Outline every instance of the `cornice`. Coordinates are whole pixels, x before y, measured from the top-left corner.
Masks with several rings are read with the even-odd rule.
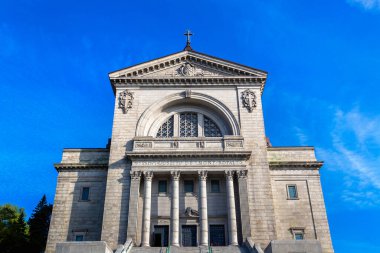
[[[318,169],[323,166],[324,161],[272,161],[270,162],[269,163],[270,169],[281,169],[298,168],[298,169],[302,167],[303,168]]]
[[[54,165],[55,169],[59,172],[64,171],[70,171],[74,169],[79,169],[81,170],[88,169],[107,170],[108,168],[108,164],[86,164],[68,163],[55,163]]]

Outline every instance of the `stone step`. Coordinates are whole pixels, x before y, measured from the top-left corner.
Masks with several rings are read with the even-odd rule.
[[[249,253],[249,252],[247,248],[243,246],[215,246],[213,247],[212,248],[212,253]],[[206,247],[170,247],[170,253],[209,253],[209,249]],[[137,253],[141,252],[152,253],[166,253],[166,247],[133,247],[131,251],[131,253]]]

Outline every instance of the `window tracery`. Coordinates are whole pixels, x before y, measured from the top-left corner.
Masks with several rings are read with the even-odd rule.
[[[171,116],[164,122],[158,130],[156,137],[159,138],[169,138],[177,136],[182,137],[198,137],[202,136],[209,137],[222,137],[222,132],[217,124],[210,118],[200,113],[194,112],[183,112]]]
[[[162,125],[159,129],[157,133],[156,137],[163,138],[168,138],[173,137],[174,133],[174,116],[171,116],[166,122],[162,124]]]
[[[180,137],[197,137],[198,135],[198,117],[197,113],[187,112],[180,114]]]
[[[204,136],[207,137],[220,137],[222,136],[221,132],[219,128],[215,123],[215,122],[211,120],[211,119],[206,116],[204,116]]]

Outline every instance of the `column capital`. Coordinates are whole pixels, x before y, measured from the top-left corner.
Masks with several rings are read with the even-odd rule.
[[[140,180],[141,176],[141,171],[130,171],[130,175],[132,180]]]
[[[238,170],[237,173],[239,179],[246,179],[247,178],[248,170]]]
[[[234,173],[235,172],[231,170],[227,170],[225,171],[226,179],[229,180],[233,180]]]
[[[199,172],[198,170],[198,175],[200,180],[206,180],[207,179],[207,175],[208,171],[206,170],[200,170]]]
[[[171,176],[173,180],[179,180],[180,176],[180,171],[176,170],[178,171],[170,171]]]
[[[151,181],[153,177],[153,172],[151,171],[144,171],[143,173],[146,180]]]

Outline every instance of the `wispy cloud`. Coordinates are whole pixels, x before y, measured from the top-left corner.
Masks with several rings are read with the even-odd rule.
[[[347,0],[347,2],[353,5],[360,6],[366,10],[369,10],[380,9],[380,0]]]
[[[369,116],[362,113],[357,107],[347,112],[338,109],[334,109],[334,119],[331,131],[331,146],[322,151],[323,159],[327,159],[334,169],[343,173],[344,177],[342,178],[343,184],[342,200],[350,202],[362,207],[375,206],[379,206],[380,202],[380,131],[380,117],[376,116]]]

